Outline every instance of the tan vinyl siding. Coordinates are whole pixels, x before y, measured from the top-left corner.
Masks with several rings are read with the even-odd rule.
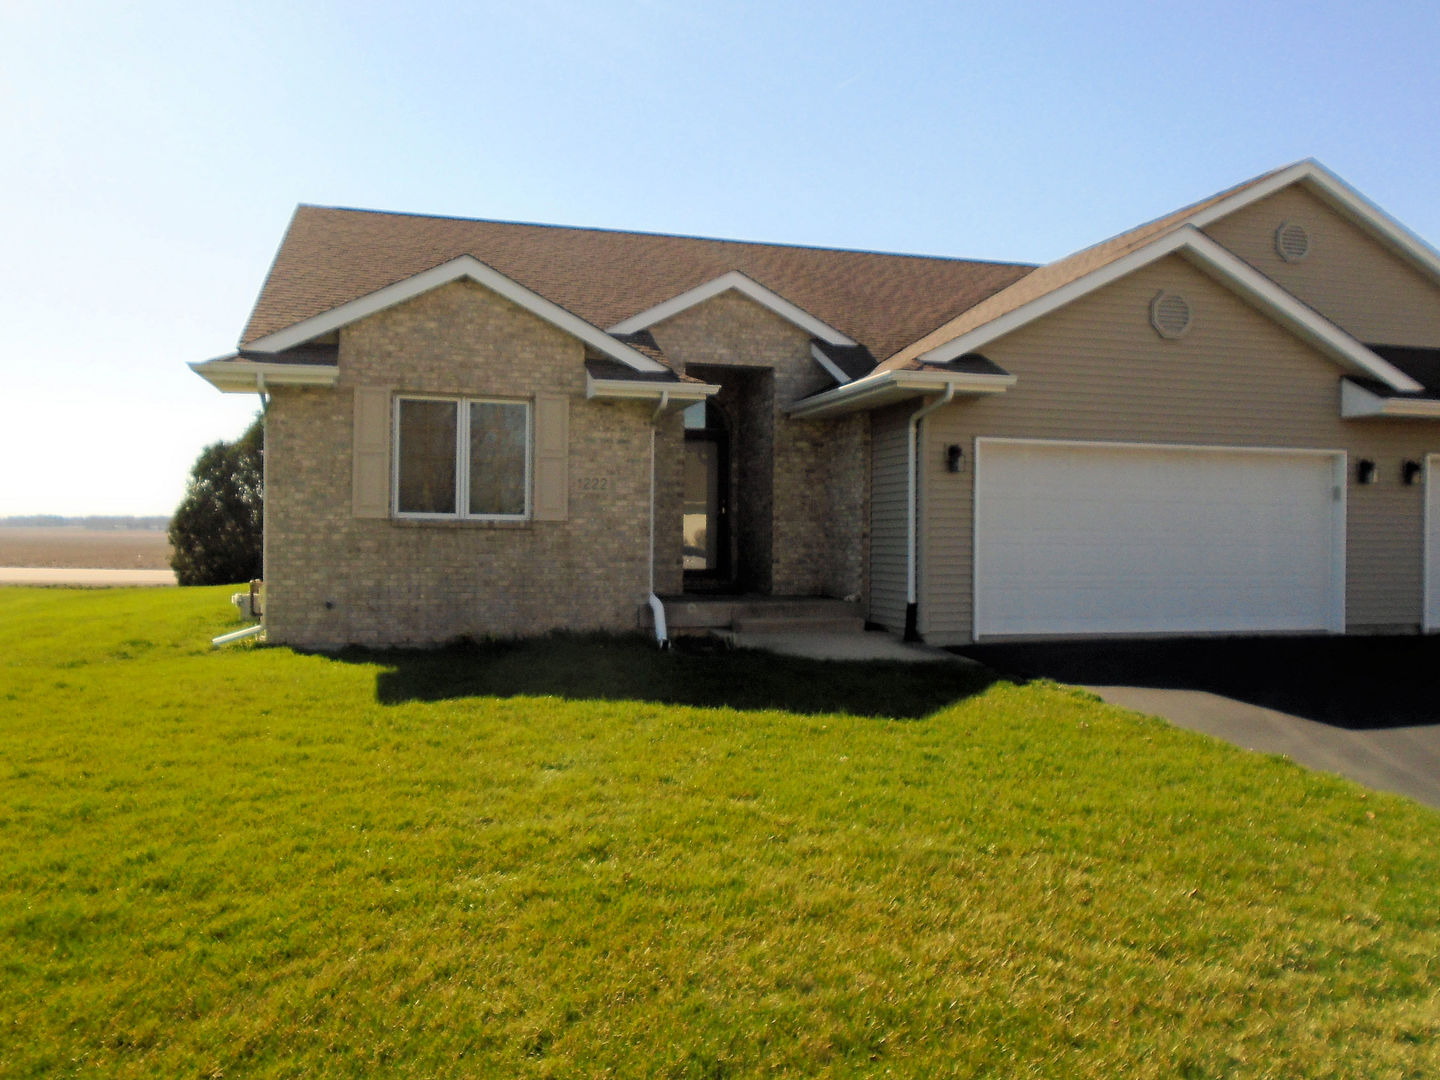
[[[1204,232],[1365,343],[1417,346],[1440,346],[1440,287],[1409,263],[1299,185],[1293,185],[1207,226]],[[1297,262],[1285,262],[1275,250],[1275,232],[1286,221],[1303,225],[1311,240],[1308,254]]]
[[[1171,256],[993,343],[984,353],[1019,378],[1016,386],[1003,395],[955,403],[922,422],[922,459],[929,464],[922,498],[921,627],[929,641],[967,641],[971,632],[974,439],[982,436],[1154,443],[1336,449],[1348,452],[1352,478],[1356,459],[1376,460],[1379,482],[1347,489],[1347,623],[1351,628],[1416,626],[1421,618],[1422,488],[1400,485],[1401,462],[1440,448],[1440,425],[1421,422],[1345,421],[1339,417],[1340,368],[1179,258]],[[1149,301],[1162,289],[1180,293],[1194,309],[1192,329],[1179,341],[1162,340],[1148,323]],[[952,442],[965,447],[966,471],[957,476],[942,469],[944,447]]]
[[[904,628],[906,604],[907,423],[910,408],[902,406],[873,413],[871,432],[871,470],[870,620],[894,631]]]

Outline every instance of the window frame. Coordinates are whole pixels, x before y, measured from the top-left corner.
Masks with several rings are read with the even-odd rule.
[[[531,399],[506,398],[485,396],[470,397],[436,394],[396,394],[393,400],[391,436],[391,513],[396,519],[429,521],[526,522],[531,520],[533,511],[534,410]],[[402,447],[401,438],[401,405],[407,401],[437,401],[455,405],[456,419],[455,460],[455,512],[402,511],[399,504]],[[470,497],[471,451],[470,434],[471,406],[477,404],[495,404],[523,407],[525,417],[523,482],[524,508],[521,514],[473,513],[469,511]]]

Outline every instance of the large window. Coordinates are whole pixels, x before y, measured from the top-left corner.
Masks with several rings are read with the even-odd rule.
[[[395,511],[404,516],[468,518],[495,520],[520,520],[529,516],[530,412],[528,402],[429,398],[399,398],[395,420]]]

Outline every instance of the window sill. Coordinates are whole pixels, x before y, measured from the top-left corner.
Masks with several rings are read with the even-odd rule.
[[[392,516],[388,519],[392,526],[404,528],[435,529],[456,529],[529,530],[533,523],[532,519],[514,521],[459,518],[411,518]]]

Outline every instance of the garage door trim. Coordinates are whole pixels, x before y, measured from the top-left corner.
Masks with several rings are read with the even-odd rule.
[[[1348,495],[1348,455],[1344,449],[1093,440],[1075,440],[990,436],[976,436],[974,440],[972,503],[972,600],[971,623],[973,640],[1004,635],[985,634],[981,590],[984,555],[981,522],[982,513],[981,480],[986,446],[1032,446],[1060,449],[1068,447],[1093,449],[1207,453],[1220,455],[1255,454],[1291,457],[1327,458],[1331,460],[1333,481],[1332,540],[1334,553],[1330,586],[1331,601],[1324,629],[1338,634],[1345,631],[1345,596],[1346,590]],[[1436,551],[1435,586],[1440,589],[1440,551]],[[1440,455],[1435,455],[1435,473],[1440,476]],[[1111,631],[1096,631],[1103,635]]]
[[[1436,487],[1440,479],[1440,454],[1428,454],[1425,459],[1423,511],[1423,595],[1422,626],[1425,633],[1440,632],[1440,490]]]

